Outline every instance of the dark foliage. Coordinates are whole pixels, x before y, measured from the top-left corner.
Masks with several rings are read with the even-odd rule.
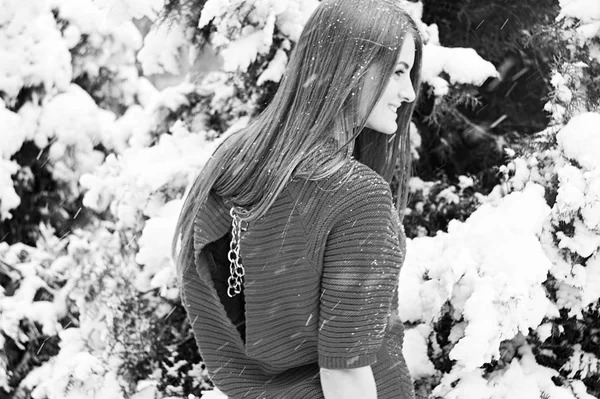
[[[549,74],[555,42],[547,39],[548,29],[558,12],[556,2],[549,0],[526,0],[522,1],[506,0],[477,1],[471,0],[462,0],[450,2],[441,0],[425,0],[423,22],[438,24],[441,44],[448,47],[473,47],[483,58],[492,62],[500,72],[501,78],[490,80],[466,97],[467,92],[458,89],[461,97],[451,96],[442,100],[447,104],[433,104],[432,98],[426,94],[416,114],[423,139],[422,159],[417,165],[417,174],[427,180],[438,179],[442,172],[452,180],[459,175],[468,173],[478,176],[484,190],[489,189],[498,182],[487,172],[493,167],[503,163],[502,147],[509,144],[520,136],[534,134],[547,126],[548,119],[543,107],[548,91]]]
[[[547,125],[547,119],[541,102],[547,93],[547,83],[553,54],[555,54],[554,42],[545,40],[548,27],[555,24],[554,20],[558,13],[558,4],[551,0],[493,0],[484,2],[473,0],[462,0],[451,2],[439,0],[425,0],[423,22],[438,24],[441,44],[452,47],[472,47],[485,59],[493,63],[501,73],[502,80],[498,82],[489,82],[479,91],[482,98],[481,109],[478,118],[493,120],[506,113],[514,125],[503,123],[498,129],[505,132],[511,129],[532,133],[539,131]]]
[[[441,349],[441,353],[435,354],[431,345],[428,349],[428,355],[432,361],[436,369],[444,373],[449,373],[456,362],[451,360],[448,355],[453,346],[449,339],[452,327],[455,323],[451,315],[451,311],[447,311],[444,311],[438,322],[434,324],[435,340]],[[446,303],[445,307],[450,307],[450,305]]]
[[[175,394],[186,396],[190,394],[201,396],[201,391],[207,388],[209,381],[200,381],[196,378],[188,375],[193,366],[202,362],[191,331],[190,325],[183,306],[179,303],[170,303],[158,298],[157,292],[137,293],[132,286],[130,295],[126,296],[119,306],[118,312],[122,315],[120,322],[114,324],[111,341],[120,345],[121,349],[128,353],[120,355],[125,360],[119,371],[132,384],[130,388],[133,393],[137,381],[146,379],[160,371],[161,376],[158,390],[167,395]],[[161,317],[156,314],[155,310],[157,303],[162,301],[173,308],[169,313]]]
[[[18,347],[11,338],[7,338],[3,349],[6,354],[8,362],[8,369],[13,372],[7,384],[12,387],[17,387],[22,380],[35,368],[40,366],[59,353],[59,344],[60,340],[57,335],[51,336],[47,336],[41,333],[39,326],[24,319],[21,323],[21,330],[29,337],[29,341],[25,345],[24,349]]]
[[[26,142],[20,150],[11,158],[21,166],[14,178],[15,190],[21,199],[21,204],[11,212],[14,217],[0,222],[0,240],[11,244],[19,242],[29,245],[34,246],[39,235],[39,223],[49,224],[54,228],[59,236],[67,234],[75,227],[85,224],[89,217],[89,212],[81,205],[82,197],[74,198],[68,197],[68,191],[58,182],[52,178],[50,162],[46,148],[41,150],[32,142]]]
[[[463,190],[456,189],[456,186],[443,177],[441,181],[436,184],[426,193],[419,191],[410,195],[408,206],[410,212],[404,216],[403,223],[407,236],[411,238],[426,235],[433,236],[439,231],[447,231],[448,223],[453,220],[465,221],[477,208],[480,204],[476,194],[480,193],[483,189],[478,181],[474,179],[475,183],[472,187],[468,187]],[[455,188],[455,194],[459,197],[459,202],[448,201],[438,196],[442,191],[448,189]]]
[[[569,315],[566,309],[561,310],[559,319],[552,320],[554,324],[551,336],[542,344],[530,335],[530,340],[536,341],[533,347],[536,360],[539,364],[557,370],[562,374],[559,380],[568,378],[569,370],[562,369],[573,354],[573,343],[579,344],[582,351],[596,355],[600,353],[600,302],[589,306],[584,312],[581,319]],[[587,387],[588,393],[596,397],[600,397],[600,379],[597,372],[582,379],[579,371],[574,377],[582,380]]]
[[[589,108],[600,107],[600,62],[595,59],[586,61],[589,65],[589,72],[590,80],[584,83],[589,96],[589,100],[592,105],[593,106]],[[595,39],[596,44],[600,44],[600,37]]]
[[[114,112],[117,116],[121,116],[127,111],[127,105],[120,102],[120,92],[112,93],[110,86],[116,85],[115,84],[116,73],[102,66],[99,70],[99,75],[96,77],[92,77],[85,73],[75,78],[73,82],[81,87],[93,98],[95,103],[100,107]]]
[[[57,335],[49,336],[42,333],[41,326],[27,319],[22,319],[20,323],[19,330],[27,337],[26,342],[19,345],[10,337],[4,335],[5,341],[4,347],[0,349],[0,356],[4,356],[9,374],[8,386],[14,388],[35,368],[48,361],[59,352],[59,344],[60,340]],[[0,259],[0,287],[5,291],[5,295],[12,296],[19,287],[22,279],[21,273],[16,268]],[[44,288],[40,288],[35,292],[34,301],[53,301],[53,295]],[[59,321],[62,327],[65,328],[72,324],[74,320],[73,314],[69,314]],[[29,254],[24,250],[19,258],[22,263],[31,261]],[[27,397],[28,393],[18,389],[15,393],[15,398]],[[53,288],[59,288],[63,284],[60,280],[53,283]],[[7,393],[0,389],[0,398]]]

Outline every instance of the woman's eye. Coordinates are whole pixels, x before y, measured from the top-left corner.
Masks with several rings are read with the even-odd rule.
[[[407,71],[404,69],[398,69],[400,70],[396,70],[395,73],[398,76],[404,75],[403,74]]]

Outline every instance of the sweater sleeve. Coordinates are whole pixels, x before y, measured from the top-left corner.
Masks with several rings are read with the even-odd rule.
[[[377,361],[377,353],[381,347],[386,330],[402,258],[395,226],[391,193],[384,180],[367,179],[347,192],[349,199],[342,204],[343,208],[328,236],[324,253],[321,286],[319,337],[319,365],[326,368],[339,369],[355,368],[371,365]]]

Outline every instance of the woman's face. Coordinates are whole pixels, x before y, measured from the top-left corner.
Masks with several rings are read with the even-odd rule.
[[[396,117],[397,119],[397,109],[403,104],[415,101],[415,93],[410,76],[410,72],[413,66],[415,57],[415,45],[413,35],[408,32],[400,50],[396,66],[394,72],[389,79],[385,88],[381,96],[366,121],[366,127],[385,134],[394,134],[397,130]],[[364,90],[374,90],[376,81],[373,69],[368,72]],[[361,109],[366,108],[366,104],[361,104]]]

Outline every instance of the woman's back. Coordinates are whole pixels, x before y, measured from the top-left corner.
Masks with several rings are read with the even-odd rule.
[[[319,379],[319,367],[350,368],[372,365],[380,398],[402,397],[401,391],[413,390],[408,378],[401,354],[402,324],[392,317],[399,269],[403,259],[404,240],[398,241],[398,225],[388,184],[378,175],[357,161],[350,161],[346,166],[328,178],[316,181],[292,179],[264,216],[252,222],[241,235],[241,261],[245,270],[243,298],[245,302],[245,343],[230,317],[241,309],[231,309],[243,302],[225,302],[215,288],[215,265],[210,265],[210,256],[206,256],[205,246],[227,234],[231,224],[228,202],[211,194],[204,209],[198,214],[195,225],[195,245],[197,253],[197,271],[190,267],[184,280],[183,294],[201,353],[216,384],[231,397],[244,397],[249,392],[265,392],[267,397],[322,397]],[[251,393],[249,397],[262,397]]]

